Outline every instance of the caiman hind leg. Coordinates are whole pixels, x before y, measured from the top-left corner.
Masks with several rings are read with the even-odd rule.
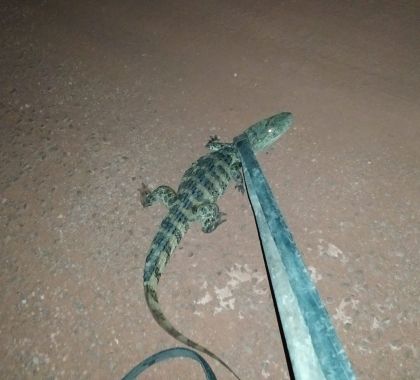
[[[167,208],[171,208],[177,199],[177,193],[173,189],[166,185],[162,185],[151,191],[143,182],[142,187],[139,191],[140,191],[140,200],[143,207],[148,207],[156,203],[160,203],[164,204]]]
[[[219,209],[216,203],[206,202],[198,206],[195,213],[196,220],[200,222],[202,226],[202,232],[209,233],[213,231],[221,224],[227,220],[223,218],[226,214],[219,211]]]

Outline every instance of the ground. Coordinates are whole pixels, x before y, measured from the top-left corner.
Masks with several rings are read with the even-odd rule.
[[[204,145],[212,134],[228,141],[254,122],[281,111],[294,112],[295,126],[259,159],[355,369],[360,379],[416,379],[419,373],[419,326],[420,134],[419,7],[417,2],[369,1],[211,1],[21,1],[4,0],[0,5],[1,40],[0,53],[0,373],[1,379],[118,379],[144,357],[177,344],[154,321],[145,304],[141,279],[146,252],[165,211],[163,207],[141,208],[138,190],[143,182],[152,187],[163,183],[176,187],[184,170],[205,151]],[[231,189],[219,203],[229,220],[211,234],[204,234],[194,225],[171,260],[160,284],[161,303],[167,316],[178,328],[222,357],[245,379],[288,379],[286,366],[256,230],[247,197]],[[156,366],[145,374],[144,379],[203,379],[197,364],[179,359]],[[225,369],[210,360],[220,379],[230,378]]]

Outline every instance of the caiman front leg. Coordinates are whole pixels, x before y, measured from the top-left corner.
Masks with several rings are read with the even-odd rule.
[[[210,136],[210,138],[208,142],[205,146],[207,148],[211,151],[217,151],[229,145],[233,145],[230,143],[224,143],[220,141],[218,136],[214,135],[215,136]]]
[[[148,207],[156,203],[160,203],[164,204],[167,208],[171,208],[177,199],[177,193],[173,189],[166,185],[162,185],[158,187],[152,191],[143,183],[141,189],[139,189],[140,193],[140,200],[143,207]]]
[[[206,202],[197,207],[195,214],[196,219],[201,223],[202,227],[202,232],[209,233],[213,231],[221,224],[227,220],[223,218],[226,214],[219,211],[218,205],[216,203]]]
[[[235,184],[235,189],[236,189],[243,194],[244,194],[245,191],[244,182],[242,171],[242,166],[240,161],[238,161],[230,166],[230,177],[234,180]]]

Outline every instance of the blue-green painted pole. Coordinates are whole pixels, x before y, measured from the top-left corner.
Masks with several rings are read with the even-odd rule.
[[[275,303],[279,313],[294,373],[296,380],[348,380],[356,378],[348,358],[337,336],[329,315],[311,278],[304,264],[298,249],[284,219],[245,135],[241,135],[234,140],[241,156],[248,192],[257,222],[265,256],[274,293]],[[290,123],[290,119],[283,121],[280,117],[279,122]]]

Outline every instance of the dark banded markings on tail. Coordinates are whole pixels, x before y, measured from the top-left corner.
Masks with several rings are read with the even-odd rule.
[[[166,318],[164,314],[161,310],[160,308],[156,307],[157,308],[153,308],[154,314],[153,312],[153,316],[158,320],[163,322],[161,323],[165,323],[166,322]]]
[[[174,249],[170,241],[171,240],[167,240],[161,249],[159,254],[154,265],[153,272],[156,278],[157,282],[159,282],[159,280],[169,260],[171,254]]]
[[[180,208],[173,214],[172,215],[174,226],[174,228],[173,233],[176,239],[176,244],[178,245],[186,231],[188,227],[188,218],[184,211]]]
[[[177,222],[177,220],[172,220],[176,218],[170,217],[168,217],[163,220],[161,225],[164,230],[165,230],[167,235],[168,235],[169,241],[173,235],[176,239],[176,243],[178,244],[182,238],[183,234],[180,228],[180,222]]]
[[[153,242],[157,250],[158,249],[159,249],[164,241],[166,240],[167,234],[166,230],[159,229],[156,234],[154,239]]]
[[[154,275],[158,283],[162,274],[163,266],[162,268],[160,264],[159,266],[159,262],[167,262],[169,258],[169,254],[165,251],[162,251],[159,257],[157,265],[155,265],[154,270]]]
[[[169,237],[169,236],[166,230],[164,231],[163,229],[159,229],[155,236],[154,241],[153,239],[152,245],[147,258],[146,261],[147,262],[154,266],[156,265],[158,260],[161,253],[162,252],[170,251],[170,245],[168,245]]]
[[[158,303],[158,299],[156,289],[153,288],[153,287],[146,285],[145,288],[145,292],[151,299],[157,303]]]

